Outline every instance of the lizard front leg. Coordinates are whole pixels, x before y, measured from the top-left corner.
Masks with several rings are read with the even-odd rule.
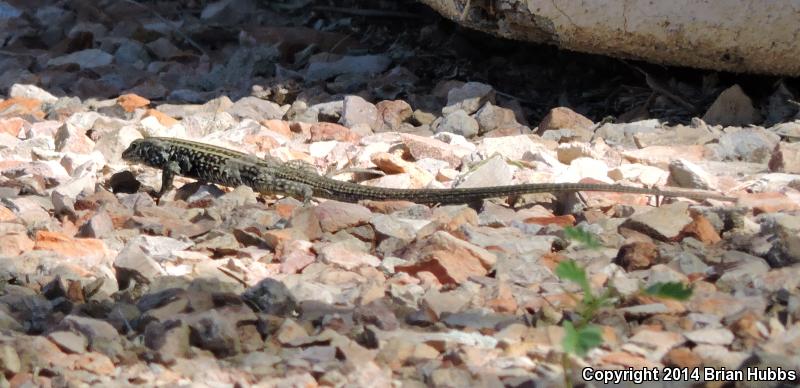
[[[171,161],[164,165],[162,172],[162,182],[160,190],[155,194],[156,200],[158,203],[161,197],[167,192],[173,188],[173,185],[175,176],[181,173],[181,169],[179,163],[175,161]]]

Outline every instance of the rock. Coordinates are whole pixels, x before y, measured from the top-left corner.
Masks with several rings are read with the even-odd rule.
[[[500,107],[495,105],[490,102],[487,102],[475,113],[474,118],[477,122],[479,126],[479,133],[484,134],[491,131],[509,128],[518,128],[522,126],[517,122],[514,111],[510,109]]]
[[[216,309],[194,313],[187,316],[184,320],[188,325],[191,330],[190,339],[191,344],[200,348],[211,351],[218,357],[228,357],[238,354],[241,350],[241,343],[236,328],[237,323],[234,318]]]
[[[340,241],[334,243],[326,244],[320,249],[318,249],[320,260],[327,263],[334,264],[349,270],[352,270],[360,266],[368,266],[377,267],[380,263],[380,259],[367,253],[359,251],[359,247],[349,241]]]
[[[284,345],[290,345],[296,341],[308,337],[308,334],[305,329],[294,320],[290,318],[286,318],[283,322],[278,330],[275,334],[275,339],[280,343]]]
[[[291,293],[284,284],[274,279],[266,278],[254,286],[246,290],[242,295],[242,299],[247,302],[252,306],[256,307],[258,312],[282,316],[292,313],[297,307],[296,301]]]
[[[318,123],[311,125],[310,132],[312,141],[316,142],[332,140],[350,142],[356,142],[361,137],[356,133],[351,131],[346,127],[332,123]]]
[[[83,225],[81,227],[79,232],[81,237],[98,238],[105,238],[111,235],[114,231],[113,221],[107,211],[102,210],[95,214]]]
[[[694,347],[693,352],[701,360],[703,365],[712,365],[718,368],[734,369],[738,368],[750,355],[745,352],[730,351],[726,346],[701,344]]]
[[[353,95],[349,95],[344,97],[344,100],[341,119],[339,121],[343,126],[350,128],[360,124],[365,125],[374,130],[380,127],[379,111],[377,107],[360,97]]]
[[[688,203],[684,202],[677,202],[672,204],[663,206],[643,213],[635,214],[622,224],[622,226],[644,233],[656,239],[663,241],[671,241],[677,239],[682,231],[693,219],[687,214],[688,207]]]
[[[678,333],[664,332],[644,329],[639,331],[629,339],[629,342],[638,345],[647,351],[647,359],[653,361],[660,361],[669,351],[685,342],[682,336]]]
[[[246,97],[239,99],[225,111],[235,117],[244,118],[248,118],[257,121],[276,119],[281,119],[285,113],[278,104],[255,97]]]
[[[473,114],[482,106],[487,102],[494,103],[495,95],[493,88],[489,85],[478,82],[467,82],[460,86],[450,89],[447,94],[447,106],[441,110],[445,116],[459,110],[463,111],[467,114]]]
[[[450,144],[435,139],[409,134],[403,134],[401,138],[404,144],[409,150],[413,157],[418,160],[420,159],[429,158],[446,161],[452,168],[460,167],[462,158],[472,152],[468,148]]]
[[[693,368],[700,367],[703,361],[687,347],[678,347],[669,351],[663,360],[663,363],[668,366],[686,368]]]
[[[187,357],[190,347],[190,330],[188,326],[185,322],[178,320],[171,320],[163,322],[152,321],[146,327],[144,331],[144,344],[156,353],[158,361],[165,364],[173,364],[177,358]]]
[[[62,152],[71,152],[87,154],[94,150],[95,143],[85,135],[82,131],[68,123],[64,123],[58,130],[55,135],[55,140],[56,150]]]
[[[793,143],[779,142],[774,149],[768,163],[769,170],[773,172],[778,172],[794,174],[800,174],[800,143]]]
[[[747,128],[737,129],[729,128],[719,139],[719,150],[720,156],[723,160],[736,161],[744,161],[756,163],[768,163],[771,158],[773,151],[780,140],[778,136],[761,128]]]
[[[477,135],[479,131],[479,127],[477,121],[462,110],[456,110],[444,116],[444,117],[438,127],[435,129],[436,133],[445,132],[457,134],[469,138]]]
[[[669,163],[670,178],[677,186],[686,188],[706,190],[716,190],[715,178],[699,166],[688,160],[678,158]]]
[[[13,347],[3,344],[5,345],[0,345],[0,370],[4,374],[18,374],[21,370],[21,362],[19,356],[17,352]]]
[[[469,298],[465,293],[456,291],[452,292],[440,292],[436,290],[430,290],[423,297],[420,306],[435,321],[442,319],[445,315],[455,313],[466,307],[469,302]]]
[[[644,269],[648,268],[658,259],[658,250],[656,245],[650,242],[643,242],[634,242],[622,246],[619,251],[615,261],[619,265],[623,267],[628,271]]]
[[[413,264],[400,266],[395,266],[395,270],[415,275],[420,272],[425,271],[433,273],[441,284],[460,284],[464,282],[471,276],[483,276],[487,274],[487,271],[477,257],[471,256],[462,257],[452,252],[443,250],[428,251],[425,256]]]
[[[0,257],[15,257],[20,255],[25,252],[33,250],[35,243],[24,234],[20,233],[12,233],[0,236]]]
[[[483,187],[511,185],[514,173],[514,169],[505,161],[503,157],[497,156],[489,159],[483,162],[462,178],[456,185],[459,188],[468,188]]]
[[[88,344],[88,340],[81,334],[68,331],[55,331],[48,334],[48,338],[61,348],[63,350],[68,353],[82,353],[86,352]]]
[[[84,263],[88,265],[96,265],[103,262],[109,253],[103,241],[91,238],[80,238],[74,239],[60,233],[43,231],[37,231],[34,250],[46,250],[55,252],[67,258],[79,259]]]
[[[44,103],[54,103],[59,99],[42,88],[35,85],[25,84],[15,84],[11,86],[8,95],[9,97],[33,99],[38,100]]]
[[[360,205],[329,200],[322,203],[314,208],[314,213],[319,221],[321,227],[324,232],[335,232],[350,227],[366,224],[373,214],[365,207]]]
[[[234,25],[239,24],[251,17],[255,11],[255,5],[253,2],[244,0],[220,0],[206,5],[203,9],[200,15],[201,19],[206,23],[225,25]]]
[[[616,181],[626,180],[625,181],[639,182],[649,187],[663,185],[665,185],[670,174],[660,168],[634,163],[629,164],[623,164],[608,171],[608,177]]]
[[[47,63],[47,67],[56,67],[64,65],[73,64],[77,65],[82,69],[92,69],[110,65],[113,60],[113,56],[99,49],[86,49],[50,59]]]
[[[542,135],[545,131],[563,129],[570,129],[587,130],[591,128],[594,124],[591,120],[581,115],[566,107],[557,107],[550,110],[550,112],[539,122],[537,133]]]
[[[725,328],[712,328],[708,329],[703,329],[686,332],[683,334],[687,339],[697,344],[724,345],[730,345],[734,339],[734,334],[729,330]]]
[[[383,55],[363,55],[361,56],[344,56],[332,62],[314,62],[310,63],[305,73],[306,78],[311,81],[315,81],[328,79],[345,74],[356,74],[360,75],[375,74],[383,72],[389,67],[391,60],[387,57]]]
[[[703,243],[708,244],[716,244],[722,240],[717,231],[708,219],[699,213],[692,213],[691,216],[693,221],[684,228],[682,232],[683,235],[693,237]]]
[[[757,109],[753,107],[752,101],[744,92],[738,84],[736,84],[723,91],[712,104],[705,113],[702,118],[705,122],[712,125],[735,126],[744,126],[757,123],[761,121],[761,116]]]
[[[137,68],[144,68],[151,60],[146,47],[142,43],[132,40],[126,40],[118,47],[114,54],[114,62],[119,63],[131,64],[133,66]]]
[[[402,100],[385,100],[377,103],[376,105],[378,116],[381,120],[383,124],[374,130],[379,131],[397,131],[401,129],[401,125],[410,119],[413,111],[410,105],[406,102]]]
[[[686,159],[690,161],[698,161],[704,159],[704,150],[703,146],[693,145],[680,147],[664,146],[651,146],[637,150],[621,152],[622,156],[627,160],[634,163],[640,163],[646,165],[658,167],[665,170],[669,169],[669,164],[674,160],[680,158]]]
[[[800,205],[794,200],[786,196],[786,194],[778,192],[762,192],[758,193],[745,193],[738,196],[739,200],[738,204],[753,209],[754,214],[783,212],[800,209]]]
[[[117,275],[120,282],[123,286],[131,280],[138,282],[150,283],[155,277],[167,274],[158,263],[150,257],[144,253],[143,249],[137,244],[133,242],[129,242],[117,256],[114,262],[114,267],[117,271]]]
[[[763,275],[769,271],[770,267],[764,259],[739,252],[741,260],[735,263],[732,268],[726,268],[715,284],[721,289],[728,289],[733,290],[741,288],[743,285],[748,284],[758,277]],[[731,263],[727,259],[725,263]]]
[[[365,324],[370,324],[375,326],[382,330],[394,330],[399,327],[399,323],[394,313],[384,299],[378,299],[364,305],[358,307],[354,312],[354,319]]]

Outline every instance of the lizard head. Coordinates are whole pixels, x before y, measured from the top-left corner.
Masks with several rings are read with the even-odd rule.
[[[124,150],[122,154],[122,159],[128,162],[135,163],[140,163],[156,167],[160,167],[159,165],[165,161],[164,149],[156,139],[148,139],[137,139],[130,143],[127,149]]]

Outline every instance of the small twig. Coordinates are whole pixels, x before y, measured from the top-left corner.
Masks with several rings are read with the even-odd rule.
[[[163,22],[170,26],[176,33],[184,39],[192,46],[199,51],[205,56],[208,57],[208,53],[197,43],[184,33],[171,21],[162,16],[154,10],[147,6],[142,4],[135,0],[122,0],[124,1],[138,6],[144,9],[149,11],[159,19]]]
[[[645,82],[653,91],[663,95],[685,109],[692,113],[695,113],[699,110],[695,106],[679,96],[673,93],[665,87],[660,84],[650,73],[637,66],[631,64],[623,60],[619,60],[624,64],[633,69],[636,70],[645,76]]]
[[[534,104],[534,101],[516,96],[511,94],[499,91],[495,89],[495,94],[508,98],[517,100],[517,101],[530,104]]]
[[[375,17],[405,18],[419,18],[419,15],[413,13],[398,11],[392,11],[369,9],[345,8],[329,6],[317,6],[313,7],[313,11],[334,12],[358,16]]]
[[[246,288],[250,287],[249,286],[245,281],[236,275],[231,271],[225,268],[221,267],[217,267],[217,269],[224,273],[226,275],[230,277],[235,280],[241,284]]]
[[[464,6],[464,8],[460,17],[461,22],[462,21],[466,20],[466,18],[471,7],[471,0],[467,0]]]

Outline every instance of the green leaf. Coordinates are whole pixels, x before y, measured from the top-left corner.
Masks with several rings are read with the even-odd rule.
[[[565,335],[562,344],[565,351],[580,356],[584,356],[589,350],[602,344],[603,341],[600,327],[593,325],[587,325],[576,329],[571,321],[564,321],[563,326],[565,330]]]
[[[565,237],[569,240],[577,242],[585,246],[590,249],[594,249],[598,248],[602,245],[593,234],[580,228],[572,227],[565,227],[564,229]]]
[[[571,281],[579,285],[587,296],[591,297],[591,290],[585,270],[572,260],[564,260],[559,263],[555,270],[556,275],[561,279]]]
[[[670,299],[673,299],[682,301],[687,300],[692,296],[693,290],[692,286],[687,286],[679,282],[660,282],[654,284],[647,288],[644,292],[647,295]]]

